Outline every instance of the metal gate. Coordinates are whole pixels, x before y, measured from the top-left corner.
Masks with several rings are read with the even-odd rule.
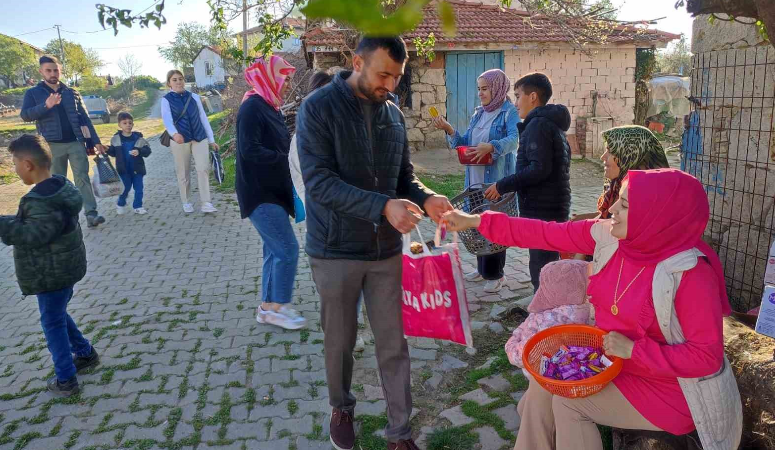
[[[760,303],[763,289],[763,279],[769,248],[774,238],[775,198],[775,137],[773,121],[775,114],[775,49],[768,45],[700,53],[694,56],[692,74],[692,109],[683,138],[681,168],[700,179],[707,191],[711,212],[706,238],[718,252],[724,265],[727,288],[733,309],[746,312]]]

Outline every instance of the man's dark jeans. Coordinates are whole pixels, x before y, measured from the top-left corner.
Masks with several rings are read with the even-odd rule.
[[[540,283],[540,273],[543,267],[551,262],[559,260],[559,253],[551,251],[533,249],[529,249],[529,269],[532,283],[534,287],[534,291],[538,290]]]
[[[92,351],[91,344],[84,337],[66,310],[67,306],[73,295],[73,286],[60,290],[41,293],[37,295],[41,317],[41,324],[44,332],[48,347],[53,359],[55,372],[58,380],[63,383],[76,376],[76,370],[73,360],[73,353],[80,357],[88,357]]]

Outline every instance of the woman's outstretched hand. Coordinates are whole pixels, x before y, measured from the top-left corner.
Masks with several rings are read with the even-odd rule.
[[[631,359],[634,346],[634,342],[625,336],[617,332],[610,332],[603,337],[603,349],[607,354],[625,359]]]
[[[449,122],[447,122],[442,116],[438,116],[432,119],[432,123],[436,129],[445,131],[449,135],[454,134],[454,129]]]
[[[440,221],[447,226],[448,231],[464,231],[473,228],[477,228],[481,222],[481,215],[471,215],[458,210],[445,212]]]

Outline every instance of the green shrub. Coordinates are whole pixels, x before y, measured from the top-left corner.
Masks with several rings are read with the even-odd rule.
[[[136,76],[134,81],[135,89],[160,89],[163,85],[159,80],[152,76],[146,75]]]
[[[20,88],[15,88],[7,89],[0,91],[0,94],[5,95],[24,95],[24,94],[29,87],[18,87]]]

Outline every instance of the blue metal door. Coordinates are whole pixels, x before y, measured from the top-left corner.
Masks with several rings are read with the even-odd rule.
[[[504,66],[503,52],[480,52],[476,53],[464,52],[451,52],[446,54],[446,71],[447,101],[447,119],[453,127],[463,133],[467,128],[474,111],[479,104],[477,89],[477,79],[484,71],[496,68],[503,70]]]

